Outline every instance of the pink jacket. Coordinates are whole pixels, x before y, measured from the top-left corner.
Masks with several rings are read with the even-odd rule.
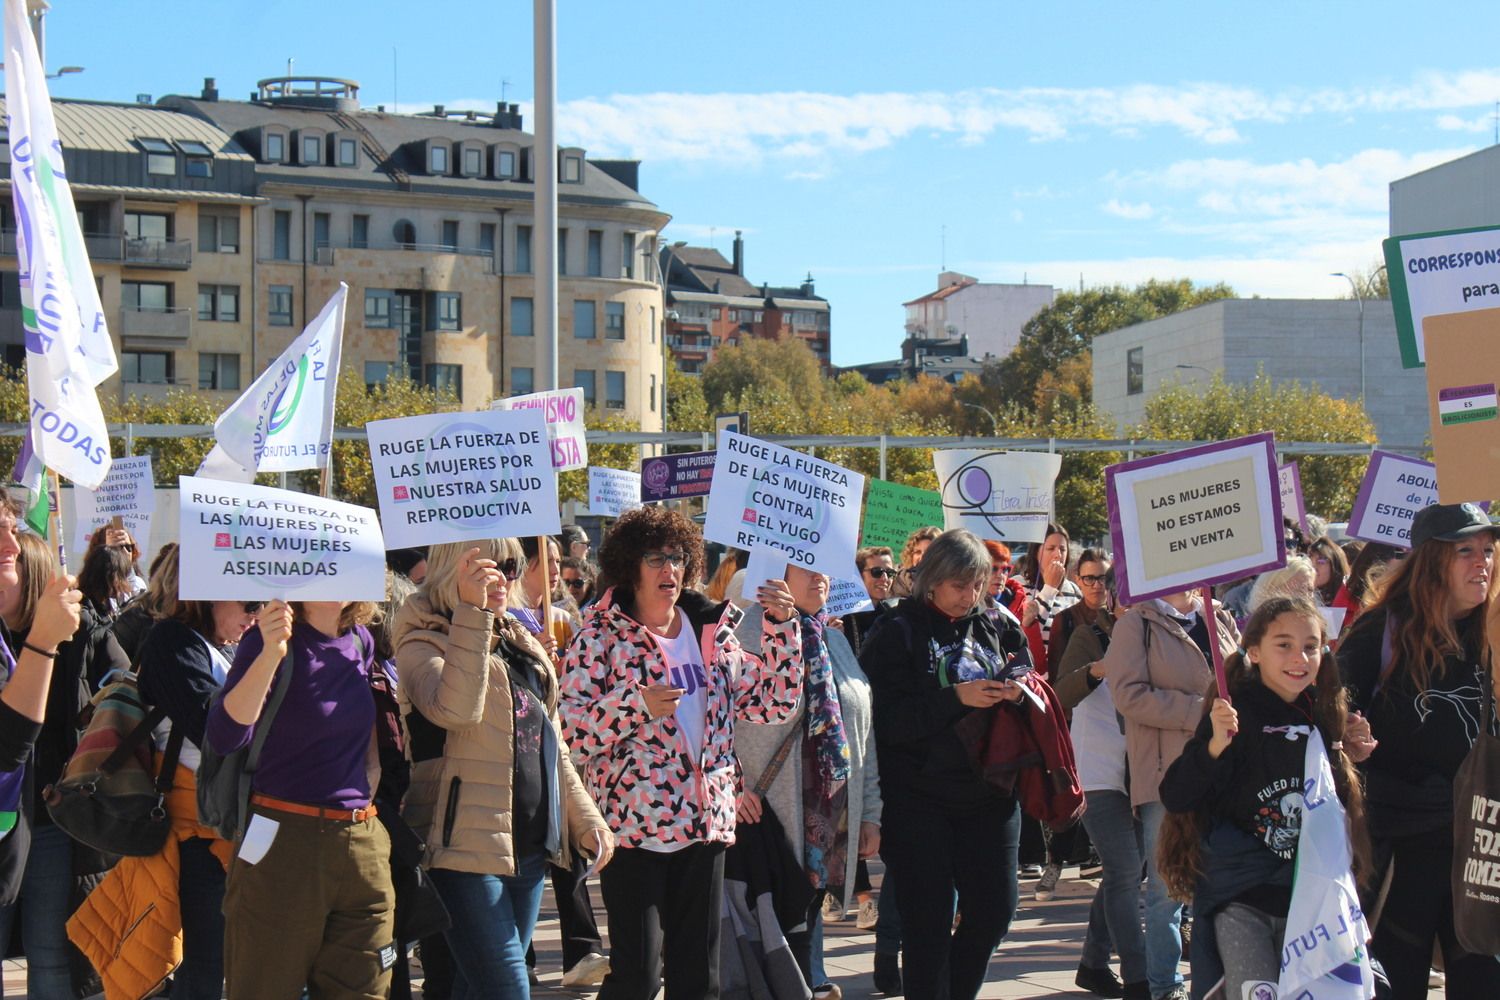
[[[795,617],[783,624],[766,621],[763,631],[764,660],[743,650],[733,632],[743,614],[730,603],[714,606],[698,592],[684,592],[678,604],[697,633],[707,675],[708,691],[703,752],[694,760],[673,715],[650,719],[643,693],[644,686],[670,683],[668,664],[654,636],[617,605],[613,589],[588,611],[562,662],[560,715],[571,752],[579,759],[586,785],[621,846],[637,847],[647,840],[684,844],[699,841],[733,842],[740,770],[733,743],[733,722],[780,723],[791,720],[799,705],[801,684],[800,635]]]

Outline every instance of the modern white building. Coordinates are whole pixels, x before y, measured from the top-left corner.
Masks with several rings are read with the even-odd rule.
[[[1011,284],[983,282],[958,272],[944,271],[939,276],[936,290],[904,304],[906,312],[905,330],[908,338],[952,340],[967,336],[970,356],[1003,358],[1014,349],[1026,322],[1054,301],[1055,291],[1051,285]]]
[[[1220,370],[1231,384],[1251,382],[1260,368],[1275,381],[1315,382],[1322,391],[1339,398],[1358,399],[1361,393],[1361,304],[1354,300],[1226,299],[1101,335],[1093,343],[1093,391],[1096,407],[1113,417],[1121,435],[1144,419],[1146,401],[1163,386],[1205,384]],[[1363,364],[1366,405],[1383,446],[1411,449],[1422,447],[1429,431],[1424,369],[1402,369],[1391,306],[1387,299],[1363,302]]]
[[[1390,235],[1394,236],[1453,229],[1500,225],[1500,145],[1495,145],[1392,182],[1389,197]]]

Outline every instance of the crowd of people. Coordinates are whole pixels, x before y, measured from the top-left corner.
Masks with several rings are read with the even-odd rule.
[[[1439,973],[1452,997],[1500,996],[1500,960],[1462,950],[1452,924],[1453,778],[1487,716],[1496,528],[1472,505],[1433,505],[1413,520],[1410,550],[1346,541],[1288,525],[1288,566],[1255,578],[1121,606],[1109,551],[1077,545],[1059,524],[1023,552],[961,530],[917,529],[901,548],[864,547],[855,559],[870,607],[831,616],[829,577],[791,565],[780,580],[748,581],[746,553],[706,551],[700,528],[676,510],[650,505],[619,517],[598,546],[571,524],[558,538],[495,539],[390,553],[386,603],[200,601],[178,592],[178,548],[165,544],[142,575],[136,543],[119,527],[95,532],[76,580],[0,505],[0,818],[15,813],[0,842],[0,941],[17,926],[31,997],[185,998],[409,997],[416,949],[428,998],[530,997],[544,878],[558,905],[565,986],[597,986],[603,1000],[712,1000],[722,995],[837,1000],[843,990],[824,961],[824,925],[850,915],[874,933],[875,990],[916,1000],[976,998],[1026,892],[1044,903],[1070,867],[1097,881],[1077,956],[1076,986],[1096,996],[1153,999],[1275,997],[1297,857],[1306,744],[1315,731],[1327,747],[1383,996],[1421,998]],[[163,719],[154,733],[172,831],[158,857],[117,859],[70,839],[47,809],[98,690],[127,670]],[[205,762],[249,752],[249,812],[235,841],[200,820],[195,784]],[[1065,748],[1079,801],[1061,811],[1025,773]],[[1214,659],[1224,661],[1230,698],[1216,691]],[[601,895],[609,938],[600,932],[590,885]]]

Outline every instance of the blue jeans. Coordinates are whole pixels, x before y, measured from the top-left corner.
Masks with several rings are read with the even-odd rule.
[[[518,860],[516,876],[494,876],[433,868],[429,873],[452,918],[452,926],[445,934],[455,963],[451,1000],[465,1000],[470,997],[492,996],[510,1000],[529,1000],[531,992],[524,958],[539,915],[545,859],[541,854]]]
[[[1120,957],[1121,977],[1127,984],[1147,980],[1146,945],[1140,918],[1140,887],[1143,859],[1143,830],[1140,822],[1133,817],[1128,794],[1118,791],[1092,790],[1084,792],[1087,805],[1082,822],[1103,864],[1103,877],[1090,909],[1090,918],[1080,963],[1091,968],[1108,968],[1111,946]]]
[[[877,923],[875,929],[875,953],[886,955],[899,955],[901,951],[902,931],[899,911],[896,905],[895,884],[891,866],[887,862],[881,887]]]
[[[66,934],[66,923],[72,912],[71,897],[74,880],[72,858],[72,841],[59,827],[48,824],[31,829],[32,840],[23,876],[19,901],[22,913],[22,943],[27,962],[27,996],[35,1000],[72,1000],[73,994],[69,962],[69,944]],[[15,917],[16,905],[0,908],[0,941],[8,941]]]
[[[210,850],[211,841],[196,837],[182,841],[180,847],[179,893],[184,937],[182,962],[173,978],[171,1000],[218,1000],[223,994],[225,924],[223,914],[226,874],[224,867]]]
[[[1156,865],[1157,840],[1166,811],[1160,802],[1151,802],[1140,807],[1139,813],[1147,871],[1146,910],[1146,970],[1150,989],[1154,997],[1158,997],[1184,981],[1179,969],[1182,948],[1180,926],[1183,905],[1170,898]]]
[[[823,920],[820,906],[814,912],[809,928],[810,940],[810,964],[811,980],[807,985],[814,987],[829,982],[824,965],[824,949]]]

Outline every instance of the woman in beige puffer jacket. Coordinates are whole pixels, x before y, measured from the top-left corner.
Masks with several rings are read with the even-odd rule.
[[[393,632],[401,705],[410,730],[414,770],[402,813],[427,842],[426,866],[454,921],[447,935],[455,963],[454,999],[496,991],[507,998],[530,996],[524,957],[537,918],[545,860],[567,867],[575,850],[599,858],[601,868],[613,851],[612,835],[572,768],[556,717],[558,682],[549,657],[521,623],[505,614],[510,581],[521,560],[520,547],[513,539],[436,545],[429,552],[425,584],[398,611]]]

